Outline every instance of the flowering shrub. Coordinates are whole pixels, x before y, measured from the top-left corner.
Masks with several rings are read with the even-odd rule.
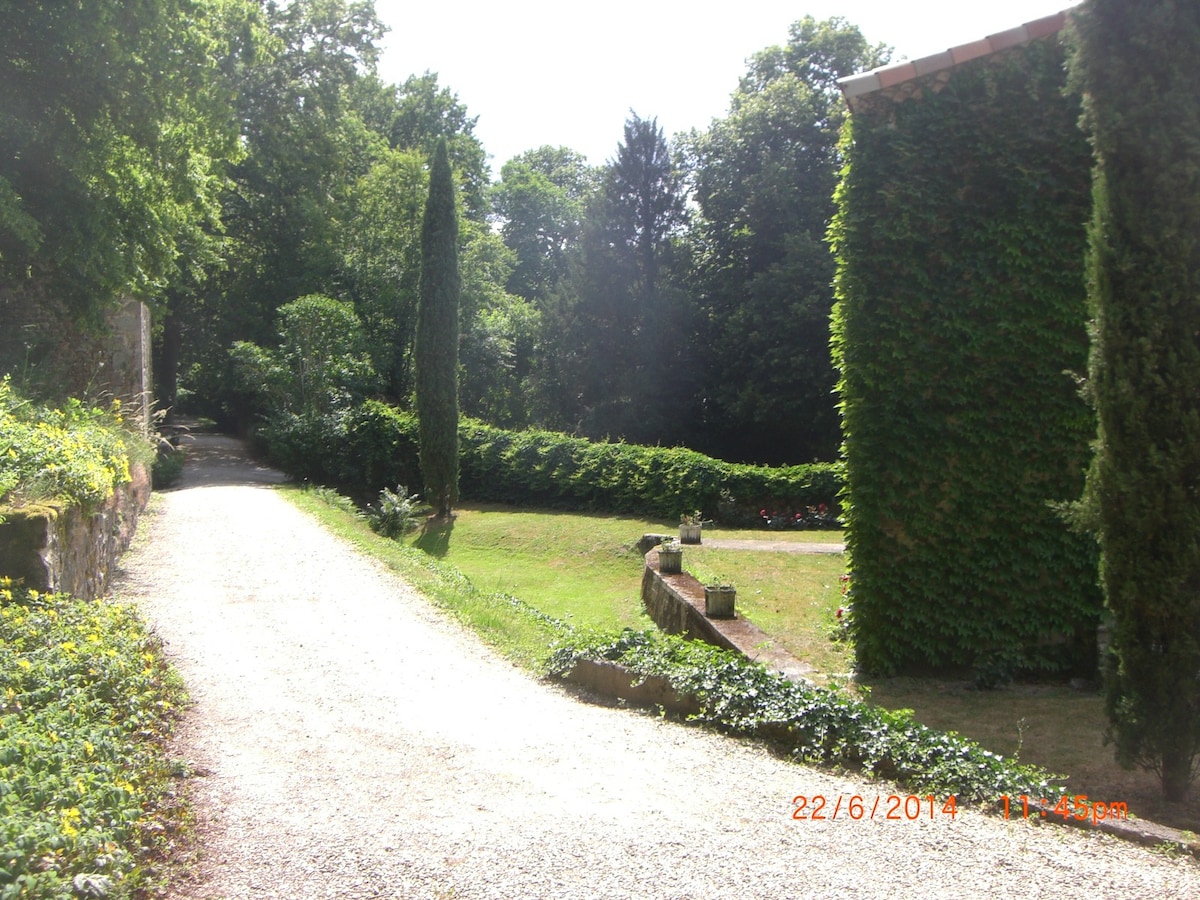
[[[40,899],[79,896],[126,896],[147,881],[146,857],[173,827],[177,813],[168,794],[170,774],[164,748],[176,707],[183,701],[182,687],[161,656],[161,642],[152,636],[130,608],[106,601],[88,601],[16,588],[10,580],[0,578],[0,896]]]
[[[764,527],[774,530],[787,529],[842,529],[841,519],[831,511],[826,503],[822,502],[816,505],[809,505],[797,511],[781,512],[774,510],[761,509],[758,516]]]
[[[0,381],[0,505],[42,500],[58,499],[92,506],[104,501],[117,485],[130,481],[130,452],[141,456],[150,452],[146,443],[123,427],[118,400],[108,409],[85,406],[80,400],[72,399],[58,409],[35,404],[21,397],[6,378]]]

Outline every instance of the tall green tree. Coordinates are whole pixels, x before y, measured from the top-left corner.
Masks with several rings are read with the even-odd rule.
[[[420,296],[415,343],[416,381],[416,403],[419,426],[420,464],[426,488],[426,497],[440,517],[447,518],[458,495],[458,309],[461,285],[458,263],[458,215],[454,181],[450,166],[445,139],[440,139],[436,147],[430,172],[429,194],[422,227]]]
[[[489,212],[486,193],[490,178],[485,148],[473,132],[478,118],[469,114],[467,108],[450,88],[439,85],[437,73],[426,72],[408,77],[401,85],[387,85],[372,77],[361,78],[351,89],[350,99],[370,130],[383,136],[393,149],[418,151],[426,158],[432,157],[439,138],[446,138],[449,158],[459,186],[460,206],[466,219],[484,223]]]
[[[869,45],[858,28],[839,18],[821,22],[809,16],[792,24],[788,42],[756,53],[731,102],[729,114],[692,139],[690,150],[694,194],[701,212],[693,230],[699,261],[692,283],[704,326],[700,336],[706,361],[701,388],[705,402],[704,449],[723,457],[774,463],[795,463],[834,458],[840,437],[833,390],[836,379],[828,348],[834,262],[824,238],[834,210],[833,194],[840,165],[837,148],[845,107],[836,79],[887,62],[887,48]]]
[[[1089,290],[1095,326],[1088,385],[1098,416],[1099,432],[1085,503],[1094,513],[1102,550],[1101,581],[1114,620],[1108,706],[1119,760],[1159,772],[1165,798],[1177,801],[1188,793],[1200,754],[1200,159],[1200,100],[1195,87],[1195,61],[1200,55],[1200,5],[1169,0],[1090,0],[1076,14],[1080,48],[1073,67],[1087,101],[1085,114],[1096,154]]]
[[[277,309],[300,295],[342,293],[343,265],[340,240],[348,199],[387,141],[367,127],[353,102],[352,88],[373,71],[384,29],[366,0],[295,0],[285,5],[270,3],[264,6],[262,30],[251,57],[230,71],[235,83],[242,155],[230,170],[221,195],[222,242],[220,255],[225,267],[172,297],[164,333],[164,357],[177,356],[185,387],[204,402],[201,410],[233,424],[244,416],[231,395],[228,347],[239,339],[268,347],[277,339]]]
[[[93,319],[117,296],[130,293],[153,302],[186,266],[208,262],[216,255],[217,203],[225,161],[239,154],[234,84],[225,76],[253,49],[253,4],[236,0],[101,0],[83,4],[0,1],[0,244],[0,283],[16,285],[35,281],[68,302],[76,316]]]
[[[408,402],[412,389],[412,352],[418,300],[421,259],[421,223],[428,192],[427,154],[420,151],[385,149],[369,172],[355,185],[346,208],[346,222],[340,234],[343,259],[343,284],[362,316],[376,370],[384,377],[386,393],[397,402]]]
[[[570,292],[558,314],[564,322],[562,372],[572,391],[574,427],[592,436],[612,435],[647,443],[679,441],[689,387],[682,365],[690,327],[688,320],[690,307],[677,282],[679,238],[685,219],[683,186],[677,161],[655,119],[644,119],[633,113],[624,125],[624,139],[603,172],[601,185],[588,205],[577,264],[565,290]]]
[[[544,302],[567,275],[570,259],[580,240],[586,206],[598,183],[598,173],[582,155],[565,147],[544,146],[517,156],[505,163],[492,193],[494,210],[501,221],[500,233],[517,258],[508,286],[509,290],[527,299]]]

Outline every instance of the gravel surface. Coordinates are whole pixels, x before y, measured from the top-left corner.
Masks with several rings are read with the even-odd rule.
[[[183,486],[156,499],[124,564],[120,595],[135,600],[163,637],[194,698],[175,749],[204,773],[191,784],[198,817],[199,862],[172,887],[171,897],[190,898],[707,898],[1055,896],[1059,897],[1199,897],[1200,871],[1191,860],[1172,860],[1102,835],[989,817],[970,811],[914,821],[881,821],[892,788],[787,764],[758,747],[638,713],[586,704],[497,658],[402,581],[331,536],[269,488],[277,476],[239,459],[236,443],[198,436]],[[843,797],[839,820],[793,821],[793,796],[827,797],[826,816]],[[883,799],[875,820],[850,821],[844,805],[853,794]]]

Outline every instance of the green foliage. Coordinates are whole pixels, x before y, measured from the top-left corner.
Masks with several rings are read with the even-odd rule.
[[[423,207],[428,191],[425,153],[415,150],[384,150],[368,172],[356,183],[350,196],[347,226],[339,234],[349,290],[363,319],[369,350],[390,396],[405,399],[412,393],[411,360],[414,324],[416,320],[420,266],[420,232]]]
[[[368,513],[368,521],[375,532],[385,537],[397,539],[414,530],[428,511],[416,493],[410,494],[405,486],[399,484],[396,490],[385,488],[381,490],[377,503]]]
[[[834,260],[824,240],[840,163],[836,149],[845,106],[835,79],[886,63],[887,49],[868,45],[858,28],[839,18],[819,22],[810,16],[793,23],[787,44],[757,52],[731,101],[729,114],[690,142],[696,198],[701,214],[693,230],[702,248],[692,278],[701,310],[699,350],[704,356],[702,392],[705,399],[702,443],[695,445],[723,457],[774,463],[835,459],[839,427],[833,391],[836,378],[828,348]]]
[[[361,325],[352,304],[319,295],[308,295],[280,308],[280,345],[277,349],[260,347],[248,342],[236,342],[230,350],[236,389],[245,408],[266,419],[263,429],[283,465],[292,470],[298,463],[289,461],[320,453],[319,447],[292,446],[293,439],[311,432],[308,422],[316,423],[362,399],[377,381],[365,348]]]
[[[3,2],[0,11],[5,26],[0,33],[0,279],[43,282],[70,303],[77,317],[91,319],[122,292],[152,295],[185,267],[215,260],[214,224],[220,217],[217,200],[224,164],[239,154],[230,70],[248,49],[255,4],[238,0],[98,0],[65,8],[54,2]]]
[[[838,366],[847,479],[846,528],[854,582],[854,625],[859,665],[880,674],[937,667],[973,667],[990,678],[1011,676],[1015,670],[1094,672],[1094,630],[1099,616],[1095,548],[1087,538],[1069,532],[1050,506],[1078,496],[1094,424],[1067,373],[1083,369],[1087,346],[1083,260],[1088,194],[1088,147],[1078,130],[1079,96],[1063,93],[1063,49],[1052,38],[954,68],[946,84],[907,101],[872,94],[854,110],[845,146],[849,157],[832,236],[839,259],[833,345]]]
[[[915,791],[984,804],[997,804],[999,796],[1047,796],[1064,793],[1058,779],[1033,766],[1017,765],[954,733],[940,733],[914,721],[909,711],[890,711],[867,704],[844,693],[784,679],[735,653],[675,637],[660,637],[627,629],[614,639],[612,635],[572,635],[562,642],[547,664],[550,674],[563,675],[580,659],[613,661],[640,675],[666,677],[675,691],[698,699],[701,709],[692,719],[727,733],[765,739],[804,763],[857,768],[872,776],[887,778]]]
[[[1087,99],[1086,117],[1097,159],[1089,268],[1094,335],[1087,388],[1099,418],[1096,454],[1088,479],[1085,506],[1100,535],[1104,595],[1113,616],[1114,663],[1109,670],[1109,712],[1119,761],[1156,770],[1168,801],[1186,795],[1200,756],[1200,534],[1200,265],[1200,161],[1200,102],[1195,91],[1194,64],[1200,49],[1200,7],[1163,0],[1092,0],[1078,15],[1079,50],[1072,72]]]
[[[832,501],[840,485],[835,466],[821,465],[770,468],[726,463],[684,448],[646,447],[621,443],[600,442],[544,431],[511,432],[471,422],[464,430],[463,490],[471,499],[539,506],[613,511],[674,519],[680,508],[701,509],[706,517],[727,521],[764,505],[803,506]]]
[[[683,448],[645,447],[621,443],[598,442],[559,433],[532,430],[509,431],[464,418],[459,428],[460,462],[463,495],[472,500],[545,507],[609,511],[674,519],[681,508],[703,511],[704,518],[718,518],[725,524],[758,521],[757,511],[763,507],[802,508],[823,503],[832,506],[841,487],[840,467],[828,464],[774,468],[725,463]],[[358,497],[370,497],[388,485],[408,483],[417,476],[418,425],[413,415],[373,400],[334,416],[289,419],[291,428],[265,431],[271,455],[291,476],[340,485]]]
[[[624,138],[587,205],[576,267],[565,294],[561,319],[550,317],[543,332],[554,357],[560,402],[559,420],[594,438],[611,434],[646,443],[681,441],[689,424],[687,412],[694,393],[690,373],[694,360],[686,353],[695,308],[684,293],[679,274],[683,266],[679,237],[685,218],[683,173],[656,120],[631,115],[624,124]]]
[[[492,191],[496,213],[502,218],[501,236],[516,255],[517,263],[507,284],[508,289],[522,297],[544,302],[568,274],[571,249],[577,245],[582,231],[587,198],[596,188],[597,170],[587,165],[585,158],[567,148],[545,146],[523,154],[505,163],[501,170],[501,178]]]
[[[420,466],[427,492],[440,516],[448,517],[459,492],[458,457],[458,378],[459,306],[461,283],[458,261],[458,221],[454,184],[445,139],[438,141],[431,168],[429,192],[422,226],[420,294],[414,351],[416,370],[416,404],[420,438]]]
[[[181,478],[186,456],[186,452],[180,447],[167,452],[159,452],[156,456],[151,468],[152,485],[154,490],[161,490],[175,485]]]
[[[145,442],[122,427],[118,405],[114,402],[108,411],[88,406],[76,399],[68,400],[62,408],[50,408],[27,401],[17,394],[7,377],[0,381],[0,505],[49,500],[93,506],[107,500],[116,486],[130,480],[130,453],[145,454]]]
[[[163,659],[160,640],[150,634],[130,608],[105,601],[90,602],[20,590],[6,581],[0,582],[0,896],[51,900],[78,896],[85,879],[105,889],[105,895],[119,899],[148,886],[150,853],[161,850],[160,839],[178,824],[165,748],[175,710],[184,699],[180,684]]]

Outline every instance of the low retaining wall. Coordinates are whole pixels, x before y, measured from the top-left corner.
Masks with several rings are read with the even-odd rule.
[[[696,697],[676,692],[665,677],[657,676],[643,677],[620,665],[611,662],[580,659],[563,678],[594,693],[624,700],[636,706],[649,708],[659,706],[670,712],[685,716],[694,715],[700,711],[700,704]]]
[[[657,549],[645,553],[642,586],[642,601],[647,612],[659,628],[668,633],[680,635],[741,653],[792,680],[806,681],[815,671],[812,666],[796,658],[775,643],[769,635],[741,616],[731,619],[710,619],[705,614],[704,586],[688,572],[663,575],[658,568]]]
[[[665,632],[684,636],[731,650],[738,650],[737,645],[723,633],[716,623],[704,614],[704,589],[698,580],[688,572],[664,575],[658,569],[656,550],[647,554],[641,589],[643,604],[653,621]],[[740,620],[721,620],[725,625]]]
[[[25,587],[48,592],[62,592],[86,599],[94,599],[105,594],[113,564],[133,539],[139,514],[145,509],[151,490],[149,470],[141,466],[131,466],[131,483],[120,485],[98,511],[88,514],[79,508],[42,505],[6,510],[4,523],[0,525],[0,574],[20,580]]]

